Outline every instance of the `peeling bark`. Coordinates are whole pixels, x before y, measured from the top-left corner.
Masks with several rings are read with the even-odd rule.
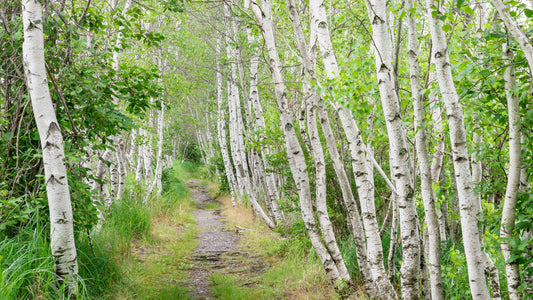
[[[73,214],[68,182],[62,134],[56,117],[48,85],[45,65],[42,8],[40,1],[30,0],[22,0],[23,35],[24,39],[22,53],[27,86],[41,143],[44,169],[44,179],[46,187],[50,217],[50,227],[51,231],[50,240],[51,251],[55,262],[55,273],[60,284],[65,283],[69,294],[74,296],[78,293],[77,286],[78,264],[73,228]]]

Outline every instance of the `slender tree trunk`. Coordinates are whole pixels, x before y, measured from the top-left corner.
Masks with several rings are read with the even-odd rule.
[[[327,249],[335,262],[341,278],[347,282],[351,281],[345,264],[337,244],[328,212],[326,198],[327,198],[326,171],[326,166],[323,148],[320,139],[317,123],[317,109],[318,95],[308,87],[307,95],[308,101],[307,123],[316,172],[315,180],[316,190],[316,200],[317,214],[323,238]]]
[[[42,13],[43,9],[40,1],[30,0],[22,0],[23,33],[24,37],[23,48],[23,60],[26,78],[26,82],[40,138],[43,158],[45,180],[50,216],[51,233],[50,238],[51,251],[55,262],[55,273],[60,283],[65,282],[69,294],[75,296],[77,292],[77,281],[78,267],[73,228],[73,215],[68,182],[62,133],[58,123],[50,94],[46,72],[44,52],[43,24]]]
[[[510,14],[507,10],[502,0],[493,0],[492,3],[496,9],[500,17],[511,34],[516,40],[522,49],[527,60],[531,71],[533,74],[533,46],[527,35],[517,23],[512,18]]]
[[[322,263],[329,279],[337,286],[342,284],[343,280],[331,256],[326,250],[320,236],[314,217],[312,204],[310,184],[304,155],[296,134],[292,120],[290,120],[288,102],[286,97],[285,86],[281,70],[281,64],[275,41],[271,5],[269,0],[261,0],[261,9],[256,3],[252,3],[252,9],[258,23],[261,28],[270,60],[273,81],[280,114],[280,120],[285,139],[285,146],[292,174],[298,190],[300,207],[305,225],[312,244],[314,249]]]
[[[335,262],[340,275],[348,283],[351,279],[337,244],[327,209],[326,200],[327,193],[326,174],[326,166],[324,153],[319,134],[317,120],[320,110],[324,110],[322,100],[316,91],[312,89],[309,82],[304,84],[306,90],[307,106],[307,123],[310,139],[311,151],[314,153],[316,173],[316,199],[317,213],[323,237],[328,250]],[[293,26],[296,30],[296,35],[298,42],[298,46],[304,70],[304,78],[307,73],[311,80],[315,80],[315,69],[316,45],[311,45],[309,54],[307,52],[305,42],[298,17],[294,15],[294,8],[291,15]],[[317,32],[318,22],[311,22],[311,32]],[[327,30],[327,27],[321,25],[322,29]],[[331,127],[328,122],[327,125],[331,132]],[[327,118],[327,112],[325,121],[330,121]],[[330,132],[329,139],[333,137]],[[336,151],[336,145],[333,150]]]
[[[469,164],[469,159],[462,108],[456,91],[451,72],[451,66],[448,53],[446,37],[439,20],[440,12],[434,9],[434,0],[427,0],[426,6],[430,26],[433,49],[432,54],[435,62],[440,89],[446,108],[450,130],[450,139],[453,155],[453,161],[460,207],[461,224],[471,292],[474,299],[486,299],[490,298],[484,275],[484,254],[481,249],[480,239],[476,215],[476,198],[473,188]]]
[[[521,125],[519,104],[519,100],[515,93],[515,76],[513,66],[513,54],[506,43],[504,46],[504,57],[509,65],[504,72],[505,87],[507,98],[509,121],[509,168],[507,185],[502,212],[502,218],[500,230],[500,237],[502,240],[501,247],[504,258],[506,262],[506,273],[509,295],[510,300],[521,299],[518,289],[521,283],[519,269],[519,265],[515,262],[508,262],[511,257],[511,247],[507,240],[512,238],[516,238],[513,233],[515,222],[516,205],[518,193],[520,186],[521,169],[522,165],[521,156]]]
[[[155,189],[156,191],[156,195],[160,197],[162,190],[162,183],[161,183],[163,163],[162,159],[162,155],[164,134],[164,120],[165,104],[161,102],[161,109],[159,114],[158,129],[158,149],[156,157],[156,168],[153,182],[150,187],[148,194],[148,196],[152,194]]]
[[[445,138],[444,129],[442,125],[442,113],[440,105],[440,100],[436,95],[435,89],[431,89],[429,97],[430,109],[432,115],[433,127],[432,131],[434,132],[437,143],[435,150],[432,156],[431,170],[432,186],[438,186],[441,178],[445,146]],[[440,237],[441,241],[446,241],[447,234],[446,233],[446,227],[448,220],[447,203],[443,202],[437,212]],[[435,73],[431,70],[429,77],[430,85],[435,79]],[[436,191],[433,190],[435,202],[437,200]]]
[[[216,67],[217,68],[216,75],[217,94],[218,112],[217,125],[218,139],[221,153],[224,165],[225,172],[229,187],[231,195],[232,204],[235,208],[236,204],[235,198],[236,184],[236,180],[232,164],[231,164],[229,151],[227,145],[227,138],[226,134],[227,132],[225,118],[225,112],[223,106],[223,101],[222,88],[223,84],[222,77],[222,72],[219,61],[221,56],[220,57],[221,44],[222,42],[220,36],[218,38],[217,36],[216,53],[215,55],[217,60]]]
[[[273,217],[276,223],[282,222],[284,218],[283,213],[278,204],[278,189],[273,172],[266,172],[267,162],[266,156],[267,156],[269,150],[265,138],[266,138],[264,133],[266,125],[261,104],[259,100],[258,85],[258,80],[259,52],[255,48],[250,59],[250,77],[249,100],[255,116],[255,122],[254,122],[256,131],[260,132],[260,147],[259,156],[261,157],[258,161],[259,166],[258,167],[262,169],[262,176],[264,179],[266,187],[263,192],[265,193],[267,203],[269,203]],[[249,44],[252,45],[256,42],[249,27],[247,30]],[[245,1],[245,8],[249,9],[249,1]]]
[[[409,148],[407,144],[405,131],[403,127],[399,101],[394,84],[392,70],[392,50],[388,33],[386,1],[382,0],[371,0],[366,4],[373,31],[372,35],[375,54],[375,63],[379,87],[387,128],[389,140],[391,167],[398,195],[398,200],[400,227],[402,242],[401,289],[403,299],[418,299],[419,290],[418,277],[420,269],[420,256],[418,222],[411,181],[409,153]]]
[[[236,168],[237,180],[247,193],[251,205],[254,210],[270,228],[275,228],[275,223],[271,220],[257,201],[252,185],[248,169],[248,164],[243,136],[244,128],[243,120],[240,108],[239,92],[236,84],[237,76],[237,65],[235,62],[237,55],[236,50],[233,48],[231,38],[232,34],[230,18],[229,13],[229,9],[226,9],[227,28],[226,32],[227,34],[226,39],[228,56],[233,62],[231,65],[231,74],[228,83],[228,93],[230,113],[230,144],[234,163]]]
[[[359,130],[349,110],[342,107],[338,107],[338,114],[346,135],[350,151],[352,164],[360,203],[367,246],[367,256],[373,278],[381,296],[385,299],[396,299],[397,295],[392,285],[387,276],[383,262],[383,252],[382,243],[380,238],[379,231],[375,209],[374,194],[374,184],[373,177],[368,175],[372,173],[372,166],[368,163],[367,156],[367,152]]]
[[[124,158],[124,137],[118,135],[111,138],[115,146],[116,155],[114,163],[111,166],[111,181],[112,193],[117,200],[121,199],[124,193],[127,168]],[[118,71],[119,67],[120,54],[119,50],[114,50],[113,55],[112,66],[113,70]],[[120,25],[115,44],[115,49],[120,49],[122,46],[123,35],[120,31],[124,28]],[[126,0],[122,13],[123,17],[130,8],[132,4],[132,0]],[[114,104],[118,106],[120,101],[116,98],[113,98]],[[115,0],[114,7],[117,7],[117,2]]]
[[[415,139],[415,144],[418,160],[420,173],[422,198],[424,203],[425,221],[427,225],[428,239],[429,249],[428,254],[428,266],[431,291],[431,299],[437,300],[444,299],[441,271],[440,235],[438,221],[435,206],[435,194],[432,187],[431,167],[427,148],[423,101],[421,91],[418,58],[416,26],[416,21],[414,7],[414,0],[408,0],[406,9],[409,13],[408,24],[408,53],[410,73],[410,80],[414,111]]]
[[[354,238],[359,266],[362,274],[367,292],[374,297],[378,296],[377,288],[373,282],[367,258],[363,226],[361,219],[345,169],[338,153],[327,111],[321,98],[317,96],[317,105],[318,113],[327,145],[341,189],[344,203],[347,210],[349,219],[348,223]],[[325,7],[323,1],[311,1],[311,29],[312,43],[311,48],[307,46],[304,37],[296,7],[293,0],[288,0],[287,4],[289,8],[289,15],[292,22],[302,63],[305,71],[312,81],[316,81],[315,74],[315,70],[316,44],[319,43],[329,79],[338,76],[338,68],[327,25]],[[339,270],[343,270],[344,262],[340,262],[336,264],[340,266]],[[310,54],[306,53],[309,48]]]

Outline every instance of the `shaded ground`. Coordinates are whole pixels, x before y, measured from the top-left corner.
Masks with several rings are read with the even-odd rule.
[[[199,243],[192,256],[190,278],[189,282],[191,295],[196,299],[214,299],[210,286],[210,275],[214,273],[246,275],[261,273],[266,266],[248,253],[238,247],[239,239],[238,228],[235,230],[227,230],[225,222],[221,220],[221,209],[209,209],[209,207],[216,207],[220,204],[208,194],[206,187],[199,185],[199,180],[191,180],[188,186],[198,206],[198,210],[193,213],[197,218],[197,224],[199,232],[198,237]]]

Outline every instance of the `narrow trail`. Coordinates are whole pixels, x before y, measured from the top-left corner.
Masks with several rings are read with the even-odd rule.
[[[210,275],[215,273],[242,275],[261,272],[265,267],[262,263],[253,257],[250,253],[239,248],[239,243],[240,237],[237,230],[233,231],[226,229],[226,224],[221,217],[222,209],[208,209],[209,204],[216,207],[221,204],[209,195],[206,187],[199,184],[201,180],[195,179],[188,182],[188,186],[192,195],[197,203],[198,210],[192,213],[196,216],[199,233],[197,238],[199,243],[192,256],[191,269],[189,276],[189,289],[192,296],[196,299],[215,299],[212,293]]]

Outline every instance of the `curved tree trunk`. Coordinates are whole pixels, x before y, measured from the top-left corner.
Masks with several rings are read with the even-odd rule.
[[[514,300],[522,299],[518,289],[521,283],[519,270],[519,266],[515,261],[514,263],[508,262],[511,257],[511,245],[505,240],[515,238],[513,232],[515,221],[516,206],[518,193],[520,186],[521,169],[522,165],[521,158],[521,125],[519,103],[519,98],[514,94],[515,86],[515,78],[513,66],[513,56],[510,49],[504,44],[504,55],[506,60],[509,65],[505,70],[504,76],[508,107],[509,123],[509,168],[507,185],[502,212],[502,218],[500,230],[500,237],[503,241],[501,245],[502,252],[506,262],[506,273],[509,295],[509,299]]]
[[[222,88],[223,84],[222,77],[222,72],[219,61],[221,56],[220,53],[222,41],[220,36],[218,36],[217,41],[215,55],[217,59],[216,68],[217,68],[216,75],[217,97],[218,112],[217,115],[217,126],[218,140],[223,161],[226,176],[231,195],[231,200],[234,207],[236,206],[236,179],[232,164],[231,164],[229,151],[227,145],[227,138],[226,133],[227,133],[225,117],[225,111],[223,107],[223,101]]]
[[[69,294],[77,295],[77,281],[78,267],[73,228],[73,215],[68,182],[62,134],[56,116],[49,90],[45,64],[43,31],[42,6],[38,0],[22,0],[23,33],[24,37],[23,48],[23,59],[27,85],[39,134],[43,159],[45,180],[50,216],[50,244],[55,263],[55,273],[60,283],[65,283]]]
[[[434,10],[434,0],[427,0],[426,7],[430,25],[433,48],[432,56],[435,62],[440,89],[448,117],[450,130],[450,139],[453,155],[453,161],[460,207],[461,224],[471,292],[474,299],[490,299],[484,273],[484,254],[481,249],[480,239],[476,215],[476,197],[474,193],[470,170],[465,128],[462,108],[453,81],[447,46],[447,41],[439,19],[440,13]]]
[[[531,71],[533,74],[533,46],[531,42],[526,34],[518,24],[512,18],[510,14],[507,10],[502,0],[493,0],[492,2],[498,13],[500,17],[511,34],[516,40],[522,49],[527,60]]]
[[[415,139],[415,144],[419,165],[421,185],[421,192],[424,205],[425,219],[427,225],[428,239],[428,260],[427,267],[429,271],[429,277],[431,289],[431,299],[435,300],[444,299],[442,278],[441,271],[441,259],[439,225],[435,205],[435,195],[432,186],[431,166],[429,160],[429,155],[427,150],[426,133],[424,118],[424,109],[422,96],[421,92],[417,45],[416,23],[414,7],[414,0],[408,0],[406,9],[409,13],[408,24],[408,53],[410,73],[410,80],[414,111]]]
[[[228,57],[232,60],[230,74],[228,84],[228,97],[230,116],[230,141],[231,152],[236,169],[237,181],[240,186],[246,193],[252,207],[259,217],[271,228],[275,228],[275,224],[265,212],[257,200],[252,186],[252,182],[250,177],[243,134],[245,130],[242,115],[240,108],[239,92],[236,84],[237,78],[237,65],[235,61],[237,60],[237,55],[236,51],[232,45],[233,43],[230,37],[234,36],[231,29],[233,25],[229,13],[229,9],[226,8],[226,42]]]
[[[326,250],[320,236],[314,217],[311,195],[310,184],[304,155],[296,134],[293,123],[290,118],[288,108],[288,102],[286,97],[284,81],[281,71],[281,64],[275,41],[272,19],[271,5],[269,0],[262,0],[260,8],[256,3],[252,3],[252,9],[258,23],[261,28],[270,60],[273,81],[280,114],[280,120],[285,138],[285,147],[293,177],[298,190],[300,207],[305,225],[313,247],[323,266],[329,279],[336,285],[341,285],[343,281],[331,256]]]
[[[374,194],[374,184],[372,175],[372,167],[367,159],[367,152],[359,130],[349,110],[342,107],[338,107],[338,114],[342,124],[348,141],[351,157],[361,208],[361,212],[363,220],[364,230],[366,237],[368,261],[371,269],[372,277],[375,282],[381,296],[385,299],[396,299],[397,295],[392,285],[387,276],[383,262],[383,251],[375,209]]]
[[[162,157],[164,133],[164,120],[165,104],[161,102],[161,109],[159,113],[158,130],[158,148],[156,158],[156,166],[153,183],[152,183],[148,192],[148,196],[152,194],[155,189],[156,191],[156,195],[160,197],[162,190],[162,182],[161,184],[162,174],[163,162]]]
[[[392,49],[388,32],[386,1],[382,0],[371,0],[366,3],[369,17],[372,27],[372,34],[374,49],[376,70],[379,88],[389,139],[391,169],[398,195],[397,199],[399,210],[400,229],[402,244],[401,286],[402,295],[403,299],[418,299],[419,291],[418,276],[420,269],[420,255],[418,221],[411,181],[411,175],[409,155],[409,148],[407,143],[405,131],[403,127],[399,101],[396,91],[392,67]]]

